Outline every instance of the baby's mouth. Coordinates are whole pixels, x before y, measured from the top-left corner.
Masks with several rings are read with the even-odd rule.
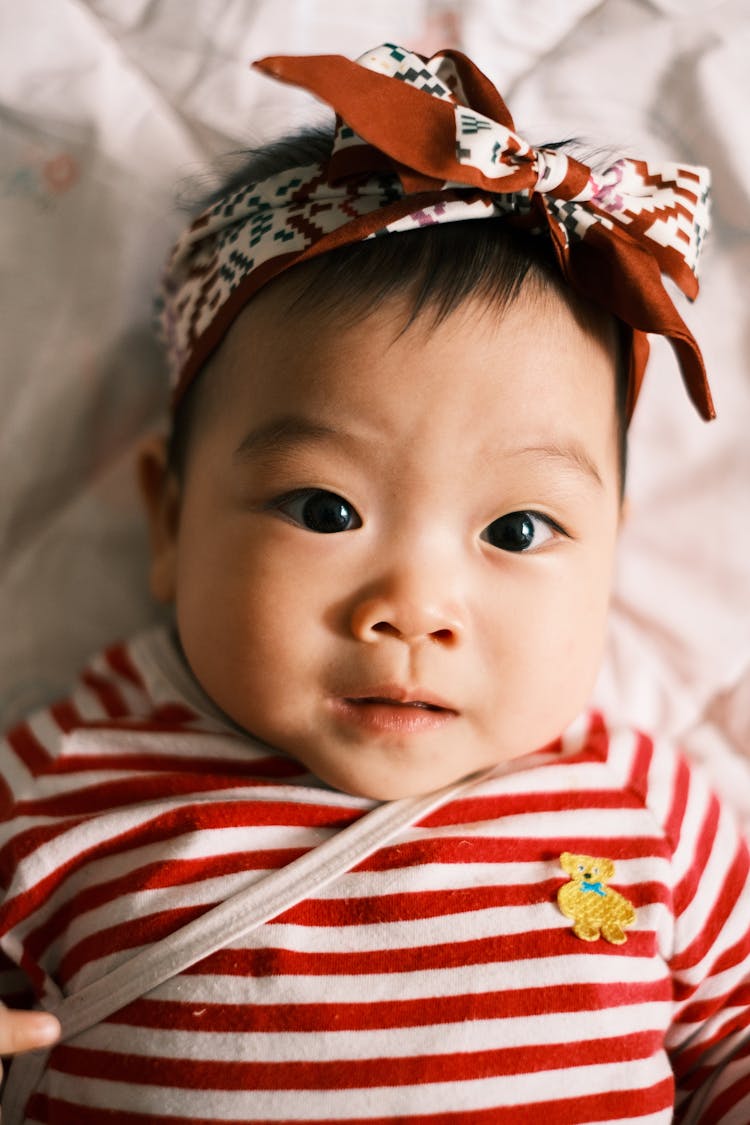
[[[367,694],[339,697],[333,700],[334,713],[348,725],[375,733],[400,733],[404,734],[435,731],[456,717],[458,712],[436,696],[421,689],[408,690],[403,688],[390,686]]]
[[[388,697],[378,696],[353,697],[346,700],[353,705],[383,705],[397,707],[421,709],[438,712],[451,710],[440,705],[431,703],[423,700],[396,700]]]

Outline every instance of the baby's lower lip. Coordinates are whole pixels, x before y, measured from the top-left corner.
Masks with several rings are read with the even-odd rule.
[[[405,703],[394,700],[366,697],[360,698],[337,698],[333,700],[334,711],[338,718],[349,724],[371,732],[418,733],[438,730],[457,717],[455,711],[417,701]]]

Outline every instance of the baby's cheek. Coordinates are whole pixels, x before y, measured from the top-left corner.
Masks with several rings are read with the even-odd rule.
[[[537,675],[550,711],[557,713],[565,724],[572,720],[588,702],[601,664],[606,628],[608,599],[597,589],[578,591],[577,597],[572,590],[568,597],[561,595],[555,608],[550,607],[548,618],[549,629],[546,636],[541,636],[537,654]]]

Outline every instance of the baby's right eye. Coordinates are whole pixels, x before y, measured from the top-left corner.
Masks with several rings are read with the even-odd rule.
[[[273,503],[272,507],[285,515],[289,520],[311,531],[321,534],[339,533],[361,527],[361,519],[351,504],[339,495],[322,489],[304,489],[285,495]]]

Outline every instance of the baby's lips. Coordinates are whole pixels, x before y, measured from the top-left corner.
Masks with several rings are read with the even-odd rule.
[[[421,707],[458,714],[458,710],[443,698],[425,688],[419,687],[409,687],[391,683],[376,685],[365,689],[347,693],[341,697],[352,703],[377,703]]]

